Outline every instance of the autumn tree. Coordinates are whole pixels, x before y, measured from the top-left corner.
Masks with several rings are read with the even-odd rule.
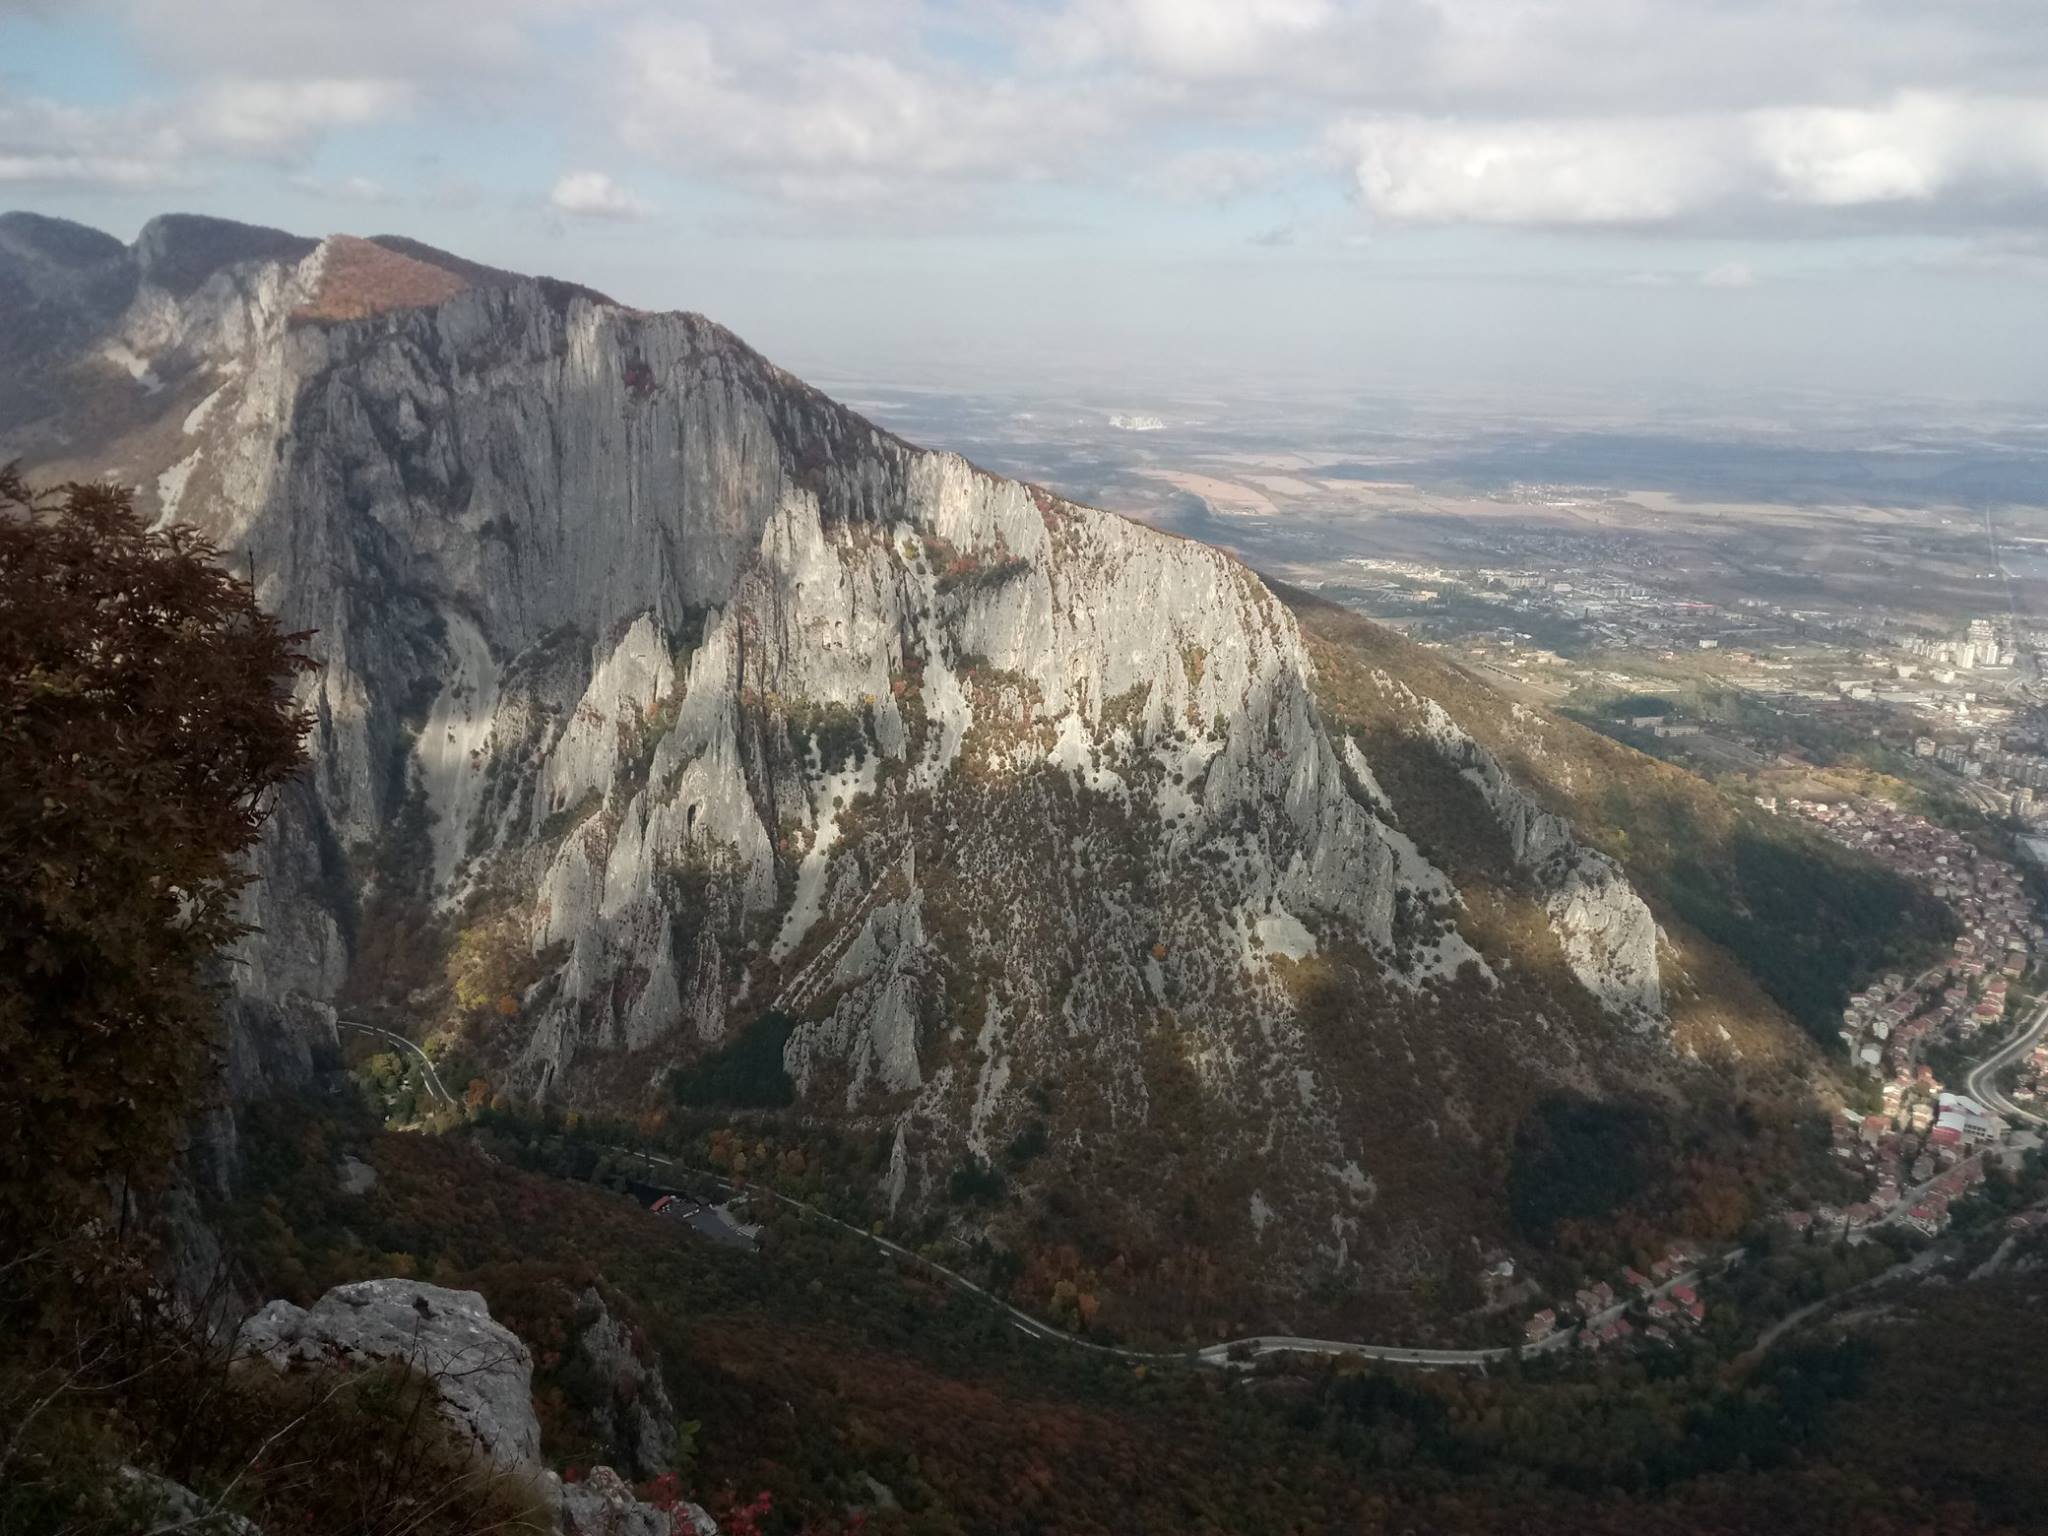
[[[0,1252],[21,1252],[56,1234],[74,1232],[123,1185],[146,1186],[166,1172],[210,1071],[225,950],[248,931],[238,911],[250,853],[277,791],[301,766],[307,720],[290,698],[293,679],[309,666],[302,635],[284,634],[204,538],[187,529],[146,530],[126,489],[75,484],[36,494],[12,467],[0,467],[0,855]]]

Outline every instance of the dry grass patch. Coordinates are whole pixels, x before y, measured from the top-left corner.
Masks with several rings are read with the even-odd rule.
[[[454,273],[354,237],[338,235],[327,242],[325,262],[318,289],[309,302],[292,312],[294,323],[332,323],[364,319],[378,314],[438,305],[467,290],[470,284]]]

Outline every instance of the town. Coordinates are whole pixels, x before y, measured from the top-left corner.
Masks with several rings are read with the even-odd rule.
[[[1961,929],[1946,957],[1915,974],[1888,972],[1849,999],[1840,1029],[1851,1076],[1868,1090],[1866,1107],[1844,1107],[1831,1124],[1831,1158],[1862,1190],[1861,1198],[1783,1208],[1775,1220],[1792,1235],[1859,1244],[1887,1225],[1933,1240],[1950,1229],[1954,1207],[1984,1184],[1988,1163],[2011,1163],[2040,1143],[2035,1105],[2048,1095],[2048,1010],[2021,993],[2048,931],[2033,909],[2020,870],[1950,829],[1878,801],[1834,802],[1787,799],[1781,812],[1806,820],[1829,837],[1925,885],[1951,908]],[[1699,1246],[1678,1242],[1645,1274],[1626,1266],[1613,1279],[1581,1284],[1570,1301],[1539,1309],[1523,1324],[1524,1347],[1545,1352],[1569,1346],[1591,1352],[1628,1344],[1670,1347],[1679,1331],[1703,1323],[1708,1309],[1698,1285],[1709,1265]],[[2025,1029],[2011,1045],[1991,1051],[1998,1038],[2017,1023]],[[1489,1274],[1498,1282],[1512,1277],[1513,1264],[1502,1259]]]
[[[1671,707],[1609,716],[1622,738],[1705,772],[1756,772],[1778,764],[1780,739],[1797,720],[1842,736],[1889,742],[1932,782],[1988,817],[2048,825],[2048,658],[2048,631],[2009,617],[1972,617],[1946,632],[1863,608],[1848,613],[1751,597],[1712,601],[1644,558],[1638,541],[1615,535],[1577,538],[1585,563],[1568,570],[1535,563],[1464,565],[1374,557],[1354,557],[1324,591],[1429,644],[1446,649],[1489,681],[1536,701],[1599,713],[1599,698],[1675,695]],[[1741,696],[1753,720],[1691,714],[1682,698],[1700,690]],[[2048,862],[2048,839],[2026,855]]]
[[[1644,1273],[1625,1265],[1614,1279],[1587,1283],[1576,1291],[1569,1306],[1543,1308],[1528,1318],[1523,1329],[1524,1345],[1539,1350],[1570,1344],[1589,1352],[1635,1343],[1653,1347],[1672,1347],[1676,1331],[1703,1323],[1708,1311],[1696,1284],[1706,1254],[1695,1245],[1676,1243]]]

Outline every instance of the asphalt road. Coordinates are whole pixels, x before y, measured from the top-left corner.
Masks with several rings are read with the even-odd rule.
[[[2015,1038],[1982,1060],[1965,1075],[1965,1091],[1980,1103],[2013,1120],[2026,1122],[2038,1126],[2048,1126],[2048,1119],[2019,1107],[2006,1098],[1997,1086],[1997,1074],[2005,1067],[2028,1053],[2048,1029],[2048,998],[2043,998],[2027,1018]]]
[[[1435,1349],[1285,1335],[1256,1335],[1222,1342],[1191,1351],[1167,1352],[1134,1350],[1083,1339],[1018,1309],[962,1275],[896,1243],[766,1187],[754,1185],[747,1191],[842,1229],[890,1255],[920,1267],[1007,1314],[1018,1331],[1037,1339],[1135,1361],[1192,1361],[1228,1368],[1258,1356],[1279,1353],[1343,1355],[1428,1368],[1480,1369],[1509,1359],[1516,1351],[1504,1347],[1458,1350]],[[1994,1090],[1997,1070],[2029,1050],[2048,1027],[2048,998],[2042,999],[2019,1036],[1979,1063],[1966,1077],[1966,1090],[1982,1103],[2017,1118],[2048,1127],[2048,1120],[2013,1106]],[[412,1040],[380,1026],[343,1019],[337,1025],[375,1035],[417,1057],[430,1091],[448,1105],[457,1102],[442,1084],[427,1054]],[[732,1192],[740,1187],[719,1174],[647,1152],[614,1146],[613,1151],[655,1167],[678,1169]],[[1549,1353],[1569,1347],[1578,1329],[1567,1327],[1521,1347],[1524,1355]],[[1611,1307],[1585,1321],[1596,1328],[1624,1315],[1636,1298],[1623,1296]],[[1663,1296],[1676,1286],[1696,1283],[1700,1272],[1696,1269],[1677,1274],[1651,1293]],[[1720,1257],[1724,1266],[1743,1255],[1737,1248]],[[1789,1318],[1770,1334],[1773,1339],[1795,1320]],[[1910,1209],[1908,1199],[1898,1209]]]
[[[1195,1362],[1224,1368],[1239,1366],[1250,1358],[1277,1353],[1347,1355],[1393,1363],[1439,1368],[1480,1368],[1509,1359],[1515,1351],[1504,1347],[1459,1350],[1436,1349],[1284,1335],[1258,1335],[1225,1341],[1191,1351],[1142,1351],[1085,1340],[1015,1307],[965,1277],[890,1240],[835,1218],[815,1207],[757,1185],[748,1190],[857,1236],[888,1254],[918,1266],[1004,1312],[1019,1331],[1031,1337],[1134,1361]],[[611,1150],[658,1167],[678,1169],[730,1191],[738,1187],[721,1175],[654,1154],[616,1147]],[[1577,1330],[1566,1328],[1522,1348],[1525,1355],[1553,1352],[1568,1347]],[[1622,1315],[1633,1301],[1631,1296],[1589,1320],[1597,1327]],[[1697,1280],[1700,1271],[1689,1269],[1656,1289],[1655,1295]],[[1723,1256],[1723,1264],[1743,1253],[1739,1248]]]

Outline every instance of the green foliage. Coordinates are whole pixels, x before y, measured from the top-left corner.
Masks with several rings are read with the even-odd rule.
[[[1637,1105],[1602,1102],[1559,1095],[1541,1100],[1517,1129],[1507,1187],[1510,1214],[1519,1233],[1532,1241],[1549,1242],[1563,1223],[1610,1216],[1644,1194],[1664,1161],[1666,1132],[1656,1113]]]
[[[455,1139],[389,1134],[353,1146],[381,1175],[368,1196],[341,1194],[330,1171],[348,1140],[370,1133],[314,1106],[294,1106],[250,1123],[251,1182],[226,1230],[265,1293],[314,1294],[337,1281],[402,1268],[484,1293],[495,1314],[532,1343],[547,1454],[576,1463],[603,1450],[603,1394],[577,1373],[575,1296],[601,1270],[609,1307],[660,1352],[679,1415],[699,1422],[691,1489],[768,1488],[790,1531],[837,1519],[881,1480],[903,1507],[870,1513],[874,1536],[1026,1536],[1027,1532],[1354,1533],[1519,1531],[1527,1536],[1669,1536],[1992,1531],[1991,1510],[2022,1527],[2041,1493],[2024,1437],[2048,1410],[2048,1336],[2033,1327],[2039,1279],[2020,1272],[1989,1306],[1976,1285],[1914,1301],[1863,1342],[1794,1335],[1753,1369],[1716,1358],[1700,1333],[1640,1355],[1527,1359],[1486,1374],[1408,1371],[1342,1359],[1265,1357],[1231,1373],[1119,1361],[1026,1338],[986,1304],[877,1257],[856,1235],[763,1205],[765,1254],[716,1246],[598,1187],[520,1172],[527,1159],[575,1172],[624,1130],[551,1116],[484,1116],[469,1130],[494,1156],[488,1163]],[[1756,1297],[1796,1270],[1834,1291],[1886,1257],[1879,1243],[1838,1256],[1767,1256]],[[1712,1290],[1710,1321],[1752,1303],[1747,1269]],[[1559,1137],[1589,1147],[1630,1140],[1571,1113]],[[1900,1455],[1931,1438],[1942,1456],[1901,1485]]]
[[[603,791],[593,788],[587,790],[575,801],[543,818],[537,832],[537,839],[542,842],[549,842],[562,837],[588,819],[603,807]]]
[[[367,1367],[325,1366],[284,1371],[235,1359],[225,1339],[210,1336],[141,1291],[129,1299],[124,1326],[88,1325],[38,1370],[14,1359],[0,1364],[0,1419],[11,1431],[0,1447],[0,1530],[69,1536],[228,1530],[236,1516],[260,1529],[328,1536],[453,1536],[483,1530],[543,1534],[554,1529],[535,1478],[498,1470],[438,1412],[439,1390],[432,1376],[395,1361]],[[150,1468],[146,1478],[118,1472],[117,1465]]]
[[[792,746],[800,757],[807,757],[815,747],[821,769],[830,773],[859,758],[865,749],[868,728],[866,712],[838,702],[793,701],[786,705],[787,728]]]
[[[15,1253],[106,1209],[109,1183],[149,1184],[164,1176],[203,1083],[219,1004],[213,957],[244,931],[236,906],[249,876],[244,859],[276,794],[301,767],[307,719],[289,701],[292,679],[312,665],[301,649],[307,637],[281,633],[244,584],[219,566],[214,548],[187,528],[147,533],[126,489],[79,484],[39,497],[10,469],[0,469],[0,863],[0,1253]]]
[[[703,1423],[696,1419],[687,1419],[678,1423],[674,1440],[669,1449],[670,1469],[680,1478],[686,1480],[693,1474],[698,1460]]]
[[[1005,1192],[1006,1183],[1001,1173],[979,1158],[971,1158],[955,1168],[948,1178],[947,1189],[949,1198],[957,1203],[992,1205],[1000,1202]]]
[[[1695,934],[1720,946],[1775,1003],[1832,1052],[1839,1013],[1849,993],[1876,971],[1907,963],[1953,937],[1953,918],[1917,885],[1789,820],[1760,813],[1694,776],[1564,720],[1529,717],[1519,737],[1489,727],[1500,716],[1499,699],[1474,679],[1379,626],[1302,592],[1288,598],[1312,640],[1320,696],[1338,724],[1354,728],[1411,836],[1464,884],[1470,876],[1499,878],[1513,863],[1495,822],[1469,790],[1429,763],[1430,748],[1371,678],[1370,668],[1383,668],[1442,704],[1548,807],[1565,815],[1585,842],[1617,859],[1683,950]],[[1754,1014],[1740,990],[1714,978],[1722,1018]],[[1591,722],[1606,730],[1607,706],[1596,706]],[[1647,695],[1620,704],[1670,702]],[[1715,701],[1700,699],[1687,705],[1707,712]]]
[[[1823,1046],[1832,1047],[1847,994],[1878,970],[1902,964],[1901,957],[1932,953],[1950,934],[1954,921],[1938,903],[1902,876],[1792,829],[1767,831],[1751,826],[1735,831],[1713,863],[1676,858],[1657,869],[1660,891],[1688,923],[1735,954],[1771,995]]]
[[[434,909],[432,898],[433,813],[422,783],[410,781],[385,830],[371,849],[362,850],[370,877],[357,921],[347,992],[352,1001],[398,1006],[419,990],[432,987],[440,980],[447,947],[447,923]]]
[[[1011,1167],[1022,1168],[1044,1153],[1049,1145],[1048,1127],[1044,1121],[1034,1119],[1026,1124],[1012,1139],[1006,1148],[1005,1156]]]
[[[793,1104],[796,1090],[783,1065],[783,1051],[796,1025],[787,1015],[771,1010],[751,1022],[731,1041],[674,1075],[671,1088],[676,1102],[691,1107],[780,1108]]]
[[[1610,699],[1600,705],[1601,713],[1622,718],[1671,714],[1679,707],[1664,696],[1629,692]]]

